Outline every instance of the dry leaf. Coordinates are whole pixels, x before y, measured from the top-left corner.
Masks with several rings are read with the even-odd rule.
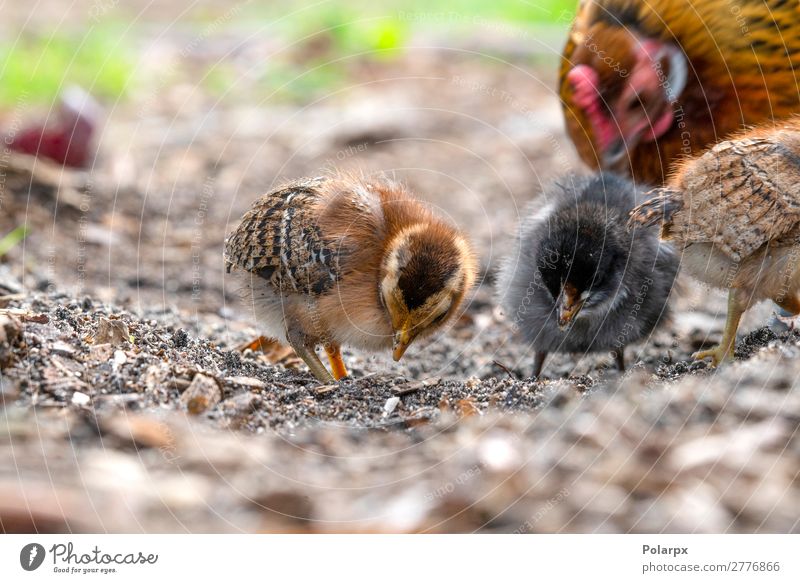
[[[457,403],[456,409],[457,409],[459,417],[469,417],[479,415],[480,411],[472,397],[469,397],[464,399],[460,399]]]
[[[215,406],[221,399],[221,392],[216,380],[209,376],[198,373],[194,377],[190,385],[181,396],[181,402],[187,409],[190,414],[198,415]]]

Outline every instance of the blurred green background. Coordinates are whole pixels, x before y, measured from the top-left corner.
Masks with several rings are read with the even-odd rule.
[[[38,9],[34,19],[23,7],[4,9],[5,29],[0,39],[0,107],[9,108],[22,99],[27,103],[50,104],[66,84],[77,83],[106,101],[128,100],[137,90],[144,91],[156,78],[159,85],[181,81],[187,74],[213,94],[225,95],[243,73],[236,66],[236,39],[267,38],[271,41],[270,62],[257,75],[253,86],[273,97],[296,101],[312,99],[318,92],[331,90],[346,77],[354,59],[374,61],[391,60],[401,54],[419,31],[440,31],[479,35],[493,32],[541,27],[568,27],[578,0],[413,0],[288,2],[190,3],[155,9],[144,2],[125,2],[118,0],[94,0],[82,2],[82,10],[70,9],[70,18],[60,18],[57,10]],[[178,56],[192,61],[191,65],[162,69],[141,57],[154,45],[171,36],[179,37],[183,50]],[[224,51],[211,52],[203,63],[204,46],[218,38],[227,39]]]

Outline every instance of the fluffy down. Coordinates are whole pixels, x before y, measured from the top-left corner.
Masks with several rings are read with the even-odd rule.
[[[656,233],[646,229],[626,230],[626,220],[639,195],[631,182],[611,174],[601,174],[590,178],[567,177],[545,192],[537,201],[537,208],[521,222],[516,250],[503,264],[498,283],[498,293],[508,318],[538,353],[563,352],[578,353],[611,350],[621,354],[626,345],[646,337],[668,316],[667,302],[678,268],[678,261],[671,247],[659,241]],[[558,317],[559,288],[564,289],[571,285],[582,295],[583,307],[568,327],[560,327]]]

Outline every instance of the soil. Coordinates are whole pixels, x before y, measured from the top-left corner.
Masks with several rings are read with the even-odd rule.
[[[772,308],[753,308],[742,328],[735,361],[713,370],[690,354],[719,340],[725,313],[723,297],[686,281],[675,296],[675,318],[644,344],[627,348],[628,372],[616,372],[610,355],[553,355],[540,380],[531,380],[532,355],[494,304],[493,280],[498,260],[509,249],[518,217],[550,180],[568,171],[584,172],[564,134],[554,83],[555,60],[548,54],[514,54],[501,63],[463,50],[411,49],[393,60],[356,62],[347,88],[305,106],[282,102],[222,103],[171,85],[157,103],[123,105],[110,112],[92,170],[29,174],[7,161],[0,234],[26,222],[31,234],[0,263],[0,531],[17,532],[796,532],[800,529],[800,439],[796,433],[800,419],[800,334],[763,328]],[[463,316],[445,331],[414,348],[397,364],[388,355],[344,352],[351,378],[322,387],[290,351],[274,344],[265,354],[239,348],[259,334],[223,278],[221,253],[224,237],[256,196],[285,179],[322,173],[331,167],[392,173],[466,229],[480,253],[482,278]]]

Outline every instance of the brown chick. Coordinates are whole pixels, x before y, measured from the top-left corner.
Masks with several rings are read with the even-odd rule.
[[[800,314],[800,160],[800,119],[793,119],[777,127],[764,127],[719,144],[700,157],[685,162],[658,195],[631,212],[631,222],[647,225],[661,223],[661,237],[674,242],[683,253],[681,263],[694,277],[713,286],[729,290],[727,321],[720,346],[694,354],[698,360],[710,357],[715,365],[733,356],[737,329],[743,312],[759,300],[770,299],[792,314]]]
[[[403,186],[387,179],[338,176],[297,180],[259,197],[226,242],[224,256],[227,271],[236,273],[243,285],[243,294],[257,321],[273,336],[291,345],[317,379],[328,383],[332,378],[316,354],[316,346],[323,345],[330,361],[333,380],[347,376],[340,349],[343,344],[367,350],[392,349],[394,360],[399,360],[412,342],[440,328],[456,311],[475,280],[476,263],[466,237],[411,196]]]

